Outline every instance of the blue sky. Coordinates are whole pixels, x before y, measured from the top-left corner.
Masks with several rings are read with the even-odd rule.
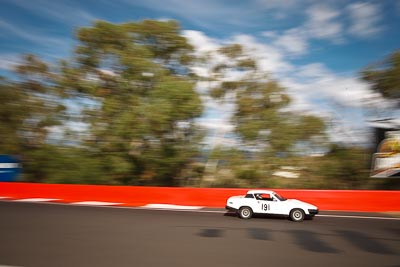
[[[358,72],[368,64],[381,60],[400,47],[400,0],[370,1],[328,0],[324,1],[308,0],[253,0],[249,1],[229,0],[116,0],[112,1],[100,0],[63,1],[41,0],[1,0],[0,19],[0,74],[6,74],[22,53],[32,53],[37,54],[48,60],[70,56],[75,42],[74,33],[77,27],[90,25],[93,20],[99,19],[115,22],[123,22],[148,18],[153,19],[174,19],[180,22],[185,36],[189,38],[200,52],[214,49],[221,45],[235,42],[250,47],[265,71],[281,81],[294,99],[293,110],[306,110],[329,117],[343,120],[344,127],[350,131],[363,120],[363,112],[360,108],[361,102],[369,100],[376,105],[384,106],[389,104],[369,90],[368,85],[358,79]],[[208,109],[203,123],[227,124],[232,107],[219,106],[208,100]]]

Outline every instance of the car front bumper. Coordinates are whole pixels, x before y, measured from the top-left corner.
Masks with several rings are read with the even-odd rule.
[[[319,213],[319,210],[317,209],[308,209],[309,215],[313,216]]]

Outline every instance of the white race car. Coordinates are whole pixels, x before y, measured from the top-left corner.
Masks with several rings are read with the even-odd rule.
[[[245,219],[250,219],[253,214],[269,214],[289,216],[290,220],[297,222],[301,221],[307,217],[310,218],[318,214],[318,208],[311,204],[294,199],[286,199],[273,191],[263,190],[249,190],[245,196],[233,196],[227,199],[226,210],[237,212],[240,218]]]

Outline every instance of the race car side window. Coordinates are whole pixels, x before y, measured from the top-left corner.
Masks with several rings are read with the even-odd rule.
[[[271,201],[273,200],[269,194],[263,194],[262,196],[262,200]]]
[[[254,198],[254,195],[252,194],[246,194],[245,198]]]

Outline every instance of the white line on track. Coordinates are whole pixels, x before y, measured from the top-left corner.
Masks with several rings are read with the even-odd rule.
[[[149,209],[143,206],[141,207],[130,207],[122,206],[124,207],[118,206],[120,207],[113,207],[111,208],[128,209],[151,210],[164,211],[179,211],[184,212],[205,213],[216,213],[223,214],[227,213],[227,211],[219,210],[188,210],[180,209],[182,210],[176,209]],[[392,217],[365,216],[351,215],[340,215],[320,214],[315,216],[320,217],[325,217],[340,218],[344,218],[365,219],[372,219],[391,220],[400,220],[400,218]]]
[[[57,199],[43,198],[28,198],[24,199],[18,199],[13,201],[24,202],[41,202],[56,201],[61,199]]]
[[[162,209],[152,208],[150,209],[143,206],[141,207],[116,206],[111,206],[107,208],[127,209],[146,210],[165,211],[184,212],[205,213],[216,213],[223,214],[227,213],[227,211],[219,210],[206,210],[180,209]],[[369,216],[347,215],[340,215],[320,214],[315,216],[319,217],[323,217],[340,218],[364,219],[370,219],[389,220],[396,220],[400,221],[400,218],[392,217],[379,217]]]
[[[390,217],[381,217],[367,216],[349,215],[333,215],[323,214],[325,215],[320,214],[315,216],[321,217],[325,217],[342,218],[349,218],[366,219],[372,219],[389,220],[400,220],[400,218]]]
[[[158,209],[175,210],[199,210],[205,207],[200,206],[184,206],[180,205],[164,204],[148,204],[144,206],[140,206],[143,208],[152,209]]]
[[[77,205],[94,206],[109,206],[120,205],[124,203],[105,202],[99,201],[82,201],[80,202],[74,202],[69,204],[73,205]]]
[[[147,208],[143,206],[141,207],[128,207],[124,206],[126,207],[115,207],[113,208],[130,209],[147,210],[166,211],[186,212],[205,213],[218,213],[222,214],[227,212],[224,211],[216,210],[207,210],[183,209],[171,209],[151,208]]]
[[[35,201],[25,201],[31,199],[21,199],[19,200],[15,200],[13,201],[26,202],[31,202],[37,204],[43,204],[58,205],[69,206],[73,205],[80,206],[88,206],[98,208],[103,208],[126,209],[130,209],[156,211],[161,211],[184,212],[207,213],[217,213],[222,214],[227,213],[227,211],[221,210],[204,210],[200,209],[196,210],[192,209],[173,209],[147,208],[144,206],[140,207],[118,206],[113,206],[124,203],[120,203],[102,202],[104,203],[108,203],[108,205],[103,204],[101,205],[95,205],[81,204],[84,202],[66,203],[55,202]],[[319,214],[315,216],[318,217],[340,218],[361,219],[366,219],[389,220],[393,220],[400,221],[400,218],[394,217],[365,216],[351,215],[345,215],[323,214]],[[1,201],[8,202],[13,202],[9,200],[5,199]],[[57,200],[56,198],[51,200]],[[110,203],[113,204],[115,205],[110,205]],[[93,202],[95,201],[90,201]]]

